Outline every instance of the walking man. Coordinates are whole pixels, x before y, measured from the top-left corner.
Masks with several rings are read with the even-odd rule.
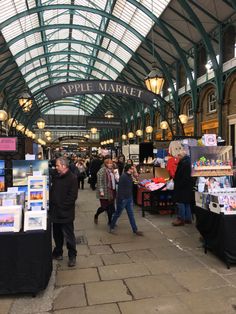
[[[56,161],[56,168],[58,175],[53,178],[52,185],[50,189],[50,211],[51,219],[53,223],[53,236],[55,244],[55,247],[53,251],[53,258],[59,260],[63,260],[63,247],[64,239],[65,237],[66,244],[68,251],[68,258],[69,256],[68,266],[72,267],[76,265],[76,257],[77,253],[76,248],[76,242],[74,232],[75,204],[77,198],[78,190],[78,186],[77,177],[73,174],[69,168],[69,160],[65,157],[59,157]]]
[[[133,210],[133,180],[132,175],[134,170],[134,166],[130,164],[126,164],[124,168],[124,172],[119,179],[118,188],[117,209],[113,215],[112,218],[110,225],[110,233],[114,232],[114,227],[124,208],[126,209],[129,220],[133,233],[139,236],[142,236],[143,234],[142,232],[138,230],[135,220]]]

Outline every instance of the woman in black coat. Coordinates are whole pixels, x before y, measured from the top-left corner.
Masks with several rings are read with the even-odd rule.
[[[192,223],[192,217],[190,204],[193,200],[193,179],[191,176],[191,164],[190,157],[186,155],[186,151],[184,151],[178,155],[179,161],[175,175],[174,180],[174,200],[177,204],[178,208],[178,215],[176,220],[171,224],[174,226],[181,226],[187,223]]]

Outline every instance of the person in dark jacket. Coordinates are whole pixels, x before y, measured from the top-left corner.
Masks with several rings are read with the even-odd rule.
[[[91,161],[90,166],[89,172],[90,178],[90,185],[92,190],[96,190],[97,177],[97,173],[100,169],[103,162],[102,158],[99,156],[95,156],[93,160]]]
[[[174,181],[174,201],[177,203],[178,209],[177,219],[171,223],[174,226],[181,226],[187,223],[192,223],[192,216],[190,204],[192,203],[193,199],[193,179],[191,176],[191,162],[189,157],[184,150],[178,155],[179,161],[175,174]]]
[[[70,267],[75,266],[76,262],[76,257],[77,253],[76,248],[76,242],[74,232],[75,204],[77,198],[78,190],[78,184],[77,177],[73,174],[69,168],[69,160],[65,157],[61,157],[56,160],[56,168],[58,175],[53,178],[52,184],[50,190],[50,212],[51,220],[53,224],[53,236],[55,243],[55,247],[53,251],[53,258],[59,260],[63,260],[63,250],[64,236],[65,238],[68,251],[69,260],[68,265]]]
[[[142,232],[138,230],[135,220],[133,210],[133,180],[132,175],[135,167],[130,164],[126,164],[124,168],[124,172],[119,179],[118,188],[117,208],[115,212],[112,217],[112,219],[110,225],[110,233],[114,232],[115,225],[123,210],[125,208],[127,212],[129,220],[133,233],[137,235],[142,236],[143,234]]]

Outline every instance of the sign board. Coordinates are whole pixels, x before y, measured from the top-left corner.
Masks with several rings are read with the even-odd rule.
[[[0,137],[0,151],[10,152],[15,151],[17,151],[17,138],[15,137]]]
[[[116,95],[129,97],[137,99],[145,103],[152,104],[154,99],[158,98],[158,95],[154,94],[153,93],[142,88],[143,87],[113,81],[105,80],[85,80],[83,81],[76,81],[58,84],[50,87],[44,90],[44,94],[45,93],[50,102],[53,101],[77,95],[94,94],[116,94]]]
[[[121,128],[121,120],[119,119],[109,118],[103,118],[87,117],[86,122],[87,129],[88,128],[94,128],[92,127],[99,128]]]

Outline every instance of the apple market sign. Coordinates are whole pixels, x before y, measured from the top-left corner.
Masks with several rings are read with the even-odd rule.
[[[134,85],[126,84],[118,82],[111,81],[105,80],[88,80],[86,81],[76,81],[65,83],[61,83],[48,88],[44,90],[44,92],[50,102],[77,95],[92,94],[115,94],[121,96],[131,97],[139,100],[143,102],[148,104],[152,104],[154,99],[159,97],[153,93]]]

